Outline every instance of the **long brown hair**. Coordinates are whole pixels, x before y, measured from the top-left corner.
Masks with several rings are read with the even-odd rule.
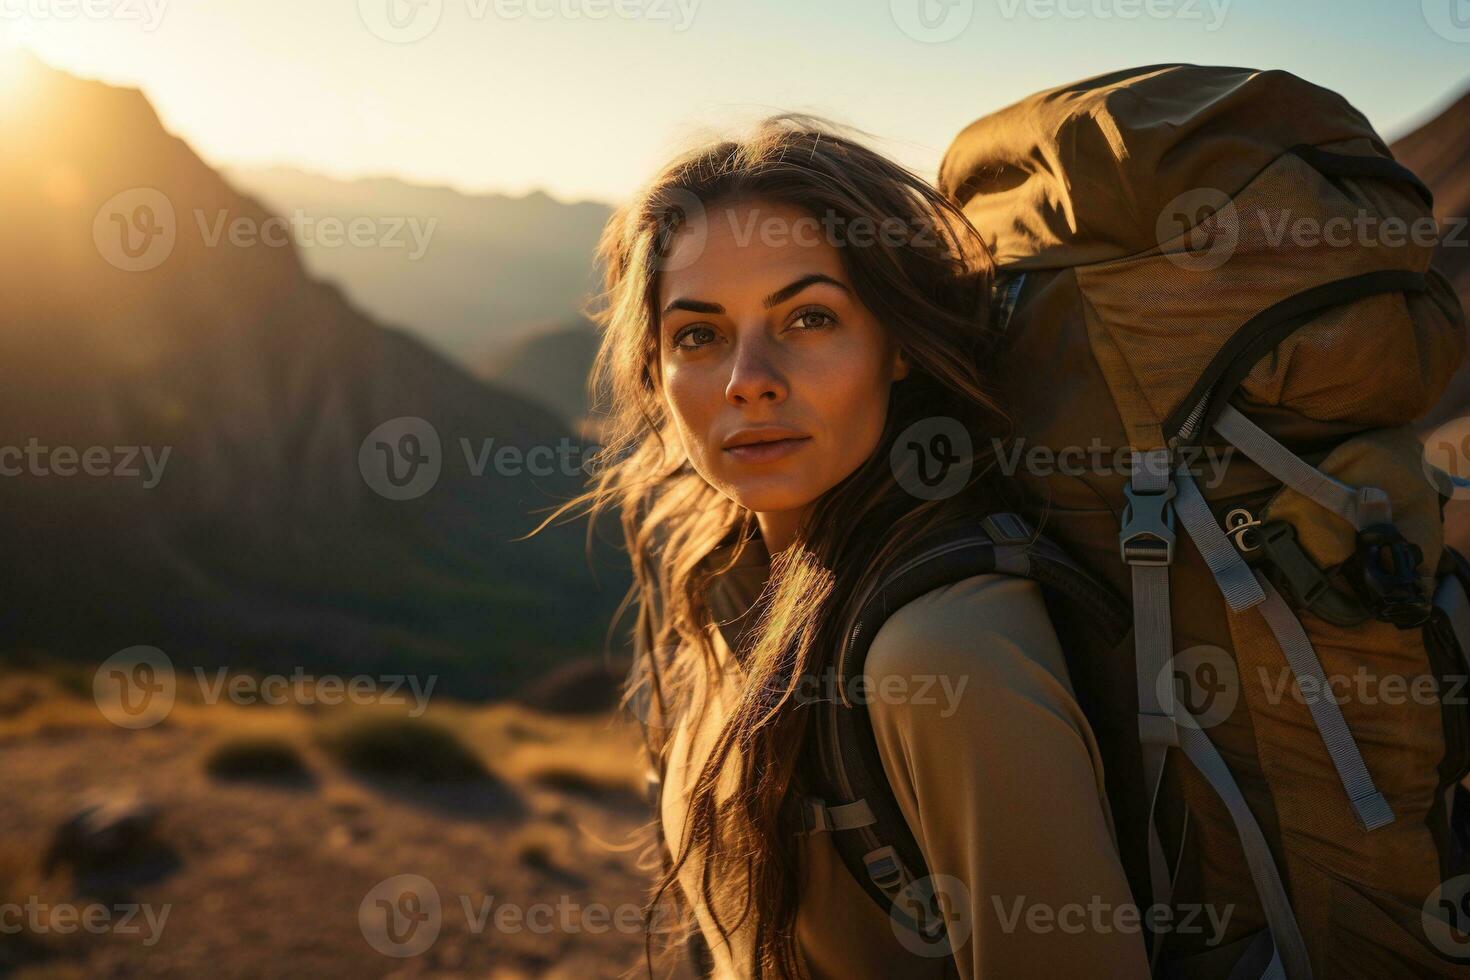
[[[617,506],[633,568],[639,656],[623,698],[638,704],[651,762],[662,772],[674,728],[718,679],[719,662],[708,631],[713,616],[707,601],[711,581],[738,562],[755,530],[754,515],[710,486],[691,466],[673,429],[660,387],[658,277],[675,233],[717,205],[756,200],[790,205],[845,226],[890,227],[896,218],[911,234],[872,237],[867,245],[843,244],[840,254],[854,291],[905,352],[910,374],[893,386],[884,431],[871,457],[816,502],[793,545],[774,555],[754,626],[739,655],[744,679],[737,699],[692,787],[686,831],[676,859],[660,853],[662,868],[646,911],[649,924],[669,891],[686,935],[691,926],[676,875],[693,854],[703,862],[703,902],[723,937],[754,916],[753,976],[796,977],[802,975],[794,937],[797,906],[796,801],[803,778],[798,763],[806,716],[797,693],[803,675],[819,672],[852,597],[883,571],[901,544],[938,526],[975,518],[995,508],[993,438],[1009,438],[1010,422],[992,400],[982,370],[992,278],[990,254],[964,215],[928,183],[821,120],[797,113],[767,117],[744,139],[719,141],[679,156],[608,220],[598,248],[606,290],[589,312],[604,333],[588,387],[601,413],[601,448],[589,490],[551,515],[585,504],[594,524],[603,510]],[[946,417],[961,423],[974,439],[971,473],[960,492],[936,501],[909,493],[890,459],[890,446],[913,423]],[[739,897],[739,916],[732,924],[721,919],[716,891]],[[734,794],[720,800],[715,788],[731,765],[739,772]],[[722,563],[706,560],[726,541],[735,544]]]

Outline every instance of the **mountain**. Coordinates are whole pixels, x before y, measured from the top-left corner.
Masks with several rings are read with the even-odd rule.
[[[1441,245],[1435,260],[1463,297],[1470,289],[1470,234],[1463,225],[1470,212],[1470,90],[1467,91],[1431,120],[1391,145],[1395,157],[1422,178],[1434,193],[1436,217],[1440,220],[1447,241]]]
[[[1449,279],[1466,310],[1470,311],[1470,199],[1470,89],[1428,122],[1394,143],[1391,148],[1396,158],[1413,171],[1428,185],[1435,198],[1435,215],[1440,224],[1442,240],[1435,257],[1435,264]],[[1451,419],[1470,414],[1470,363],[1466,364],[1452,380],[1439,405],[1424,420],[1423,427],[1427,430]]]
[[[224,172],[228,179],[281,215],[296,216],[304,231],[300,253],[309,273],[339,284],[349,298],[377,317],[405,327],[455,359],[467,364],[546,323],[568,319],[578,312],[588,294],[599,286],[593,264],[594,249],[611,208],[595,202],[561,203],[538,191],[522,197],[463,194],[449,188],[420,186],[385,177],[345,181],[283,168],[228,168]],[[324,222],[345,226],[354,219],[363,230],[354,243],[345,234],[311,235],[309,231]]]
[[[546,327],[486,357],[477,368],[477,374],[495,384],[543,404],[585,433],[590,410],[587,394],[587,383],[600,341],[596,327],[589,320],[579,319],[568,323]]]
[[[36,649],[95,660],[139,643],[158,646],[180,664],[223,665],[265,671],[435,674],[441,690],[474,697],[503,694],[568,659],[598,651],[628,576],[604,548],[588,554],[585,526],[562,525],[520,542],[547,509],[583,486],[577,440],[568,425],[538,404],[474,378],[405,332],[384,327],[331,284],[314,279],[265,206],[238,191],[162,125],[140,92],[76,78],[26,57],[21,95],[0,102],[0,130],[16,135],[0,158],[0,304],[0,359],[7,375],[0,398],[0,572],[7,586],[0,612],[0,651]]]
[[[1435,214],[1442,236],[1434,261],[1436,267],[1446,275],[1466,311],[1470,312],[1470,202],[1470,89],[1432,119],[1391,145],[1396,159],[1412,170],[1428,185],[1435,199]],[[1421,438],[1432,439],[1442,445],[1453,445],[1463,433],[1463,423],[1455,421],[1470,417],[1470,360],[1465,361],[1450,382],[1439,403],[1419,424]],[[1470,553],[1470,502],[1458,495],[1444,506],[1446,542],[1464,553]],[[1460,458],[1437,456],[1435,462],[1465,476],[1466,471]],[[1449,432],[1452,438],[1447,444],[1443,433]],[[1442,426],[1448,427],[1434,434]]]

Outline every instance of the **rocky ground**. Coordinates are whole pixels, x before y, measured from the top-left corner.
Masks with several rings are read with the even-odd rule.
[[[639,794],[635,729],[603,716],[562,718],[517,706],[433,705],[426,715],[484,763],[484,776],[438,783],[355,772],[325,748],[318,734],[344,712],[374,709],[177,704],[163,723],[133,732],[107,722],[78,683],[21,672],[0,680],[0,973],[21,977],[407,977],[585,978],[642,975],[643,936],[636,908],[646,899],[636,833],[648,814]],[[247,778],[212,775],[205,765],[220,746],[263,740],[293,752],[303,771]],[[90,802],[105,802],[101,827],[66,823]]]

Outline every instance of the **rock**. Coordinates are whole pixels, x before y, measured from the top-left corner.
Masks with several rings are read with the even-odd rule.
[[[559,714],[582,715],[608,712],[617,706],[629,664],[621,662],[610,664],[600,657],[585,657],[560,664],[523,688],[513,700],[537,710]]]
[[[129,860],[141,855],[155,845],[154,833],[159,815],[159,809],[134,793],[97,794],[85,799],[56,830],[44,858],[43,866],[48,873],[60,865],[89,869]]]

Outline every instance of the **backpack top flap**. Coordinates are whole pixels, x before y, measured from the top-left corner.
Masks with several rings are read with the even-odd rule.
[[[1094,263],[1136,254],[1159,245],[1159,217],[1179,195],[1209,187],[1233,196],[1264,168],[1295,145],[1366,141],[1360,153],[1392,158],[1366,119],[1341,96],[1284,71],[1174,64],[1140,67],[1101,75],[1041,92],[972,123],[957,136],[942,160],[938,178],[941,191],[960,204],[990,245],[998,264],[1025,269],[1057,268]]]
[[[1144,449],[1200,439],[1225,400],[1240,386],[1257,403],[1282,407],[1299,416],[1360,428],[1406,424],[1434,405],[1464,354],[1464,323],[1453,297],[1429,269],[1438,236],[1428,189],[1392,157],[1364,118],[1338,95],[1283,72],[1173,65],[1118,72],[1039,94],[969,126],[948,150],[941,172],[941,187],[958,202],[1008,270],[1065,270],[1077,296],[1075,319],[1037,324],[1022,295],[1011,334],[1036,328],[1058,335],[1045,345],[1051,351],[1081,344],[1091,350],[1131,446]],[[1005,364],[1006,373],[1031,378],[1030,365]]]

